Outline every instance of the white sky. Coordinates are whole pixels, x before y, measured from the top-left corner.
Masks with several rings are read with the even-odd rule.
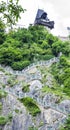
[[[57,35],[64,36],[68,36],[69,33],[68,32],[67,27],[70,27],[70,16],[69,18],[70,14],[70,0],[19,0],[20,2],[18,3],[22,5],[21,6],[25,9],[27,9],[27,11],[21,15],[21,19],[19,20],[18,25],[21,27],[22,24],[24,27],[28,27],[30,25],[28,24],[33,24],[35,19],[36,15],[38,9],[43,9],[46,13],[47,11],[48,17],[50,20],[55,22],[54,29],[51,30],[51,34],[52,32],[53,34],[59,36]],[[9,0],[5,0],[6,2]],[[16,0],[12,0],[14,1]]]
[[[69,18],[70,14],[70,0],[20,0],[20,4],[21,4],[23,8],[27,9],[27,10],[23,15],[22,13],[22,17],[20,21],[19,19],[19,24],[22,25],[24,25],[26,28],[30,23],[33,24],[34,20],[35,19],[38,8],[43,9],[48,13],[48,18],[53,21],[53,19],[55,23],[55,27],[51,32],[55,35],[67,36],[68,34],[68,32],[67,27],[70,26],[70,16]]]

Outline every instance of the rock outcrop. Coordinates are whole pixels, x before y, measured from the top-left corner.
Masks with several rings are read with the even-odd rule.
[[[62,125],[65,121],[67,117],[68,114],[70,114],[70,100],[68,99],[61,99],[61,97],[51,91],[46,90],[48,89],[52,89],[54,85],[54,78],[52,74],[48,71],[54,60],[55,63],[55,60],[54,59],[47,62],[40,62],[36,65],[30,66],[30,70],[29,67],[21,72],[13,71],[11,68],[7,67],[6,68],[1,66],[0,77],[0,114],[0,118],[3,117],[7,118],[6,119],[6,123],[4,125],[4,123],[0,121],[1,122],[0,126],[0,130],[50,130],[59,130],[60,125]],[[25,106],[19,100],[26,97],[29,97],[33,99],[36,103],[41,111],[42,112],[33,117],[29,112]],[[29,91],[23,92],[25,91],[22,91],[25,83],[26,87],[28,83],[29,85]],[[5,97],[4,95],[4,90],[6,93]],[[45,88],[44,88],[45,86],[44,85],[48,86]],[[56,61],[57,62],[58,62],[57,58]],[[43,80],[44,78],[44,82]]]

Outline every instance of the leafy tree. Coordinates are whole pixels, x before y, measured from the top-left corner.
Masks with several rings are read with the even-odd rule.
[[[5,1],[1,1],[0,4],[0,15],[1,13],[0,22],[2,20],[3,21],[4,20],[8,26],[11,26],[11,29],[13,24],[14,26],[20,17],[21,19],[20,14],[25,11],[24,10],[21,6],[20,4],[19,6],[19,0],[15,0],[15,3],[13,0],[9,0],[7,4]],[[2,24],[1,23],[1,25],[2,25]]]
[[[65,56],[70,56],[70,41],[67,41],[63,42],[64,46],[63,51],[62,49],[63,54],[67,55]]]
[[[4,43],[5,39],[6,39],[6,35],[4,29],[0,28],[0,44]]]
[[[52,44],[52,50],[54,55],[56,56],[60,53],[58,52],[62,52],[63,44],[63,42],[59,40],[55,42]]]
[[[30,25],[28,29],[29,29],[29,30],[32,35],[32,41],[36,43],[40,43],[38,44],[43,43],[40,41],[44,41],[42,40],[46,39],[46,34],[47,36],[48,32],[44,27],[40,26],[34,26]]]
[[[30,64],[30,61],[28,60],[23,61],[13,62],[12,65],[11,65],[14,70],[22,70],[23,69]]]
[[[5,30],[4,31],[5,26],[2,20],[0,20],[0,44],[1,44],[5,41],[6,37]]]
[[[60,53],[58,52],[62,52],[64,55],[69,56],[70,54],[70,42],[68,41],[66,41],[64,42],[59,40],[55,42],[52,44],[52,50],[54,55],[56,56]]]
[[[0,49],[0,63],[2,64],[9,65],[13,64],[11,63],[15,61],[20,61],[22,58],[21,51],[20,53],[19,49],[17,49],[15,50],[14,48],[10,47],[6,48],[4,48]]]
[[[43,40],[41,47],[44,49],[46,49],[50,48],[50,47],[47,41]]]
[[[0,62],[1,64],[10,65],[13,69],[17,69],[21,70],[25,67],[31,63],[41,60],[48,60],[53,57],[53,56],[58,54],[58,52],[62,51],[60,50],[64,51],[66,46],[66,44],[60,41],[55,37],[54,36],[49,34],[48,32],[44,27],[40,26],[32,26],[30,25],[28,29],[24,28],[20,29],[20,28],[15,31],[16,30],[9,31],[9,33],[5,35],[5,38],[6,36],[5,41],[3,37],[2,38],[3,41],[1,45],[0,46]],[[65,57],[66,53],[65,53],[60,59],[60,64],[62,68],[65,67],[65,68],[69,67],[69,63],[66,56]],[[49,35],[51,40],[52,38],[52,43],[50,46],[48,39]],[[56,41],[57,39],[57,43]]]
[[[12,32],[11,34],[12,38],[13,38],[20,41],[24,44],[25,43],[31,43],[32,41],[32,36],[28,29],[24,28],[19,29],[21,28],[19,28],[17,31],[18,32]]]
[[[52,34],[48,33],[47,38],[48,43],[51,47],[52,45],[56,40],[57,42],[56,36],[55,38]]]
[[[69,67],[70,65],[70,64],[67,59],[63,54],[60,58],[60,64],[64,67]]]

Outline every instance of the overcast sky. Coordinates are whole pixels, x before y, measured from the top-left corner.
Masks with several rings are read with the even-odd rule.
[[[33,25],[34,19],[35,19],[38,8],[43,9],[48,13],[48,17],[50,20],[54,20],[55,24],[55,28],[51,31],[54,35],[59,35],[64,36],[68,35],[68,32],[67,27],[70,26],[70,16],[69,18],[70,14],[70,0],[20,0],[20,4],[21,4],[23,8],[27,9],[27,10],[23,15],[22,13],[22,18],[19,22],[20,25],[24,25],[26,28],[31,22]]]
[[[25,10],[26,8],[27,10],[27,11],[21,15],[21,18],[18,23],[18,26],[23,26],[21,27],[25,26],[23,27],[28,27],[29,24],[33,24],[35,19],[36,15],[38,9],[43,9],[46,13],[47,11],[48,17],[50,20],[55,22],[55,24],[54,29],[51,30],[51,34],[52,33],[57,36],[59,35],[62,36],[68,36],[68,35],[70,32],[68,33],[67,27],[70,27],[70,0],[18,0],[21,2],[19,2]],[[7,1],[9,0],[4,0]]]

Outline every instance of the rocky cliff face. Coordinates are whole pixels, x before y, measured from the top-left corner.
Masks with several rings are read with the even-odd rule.
[[[1,127],[5,130],[9,129],[10,130],[17,130],[21,129],[22,130],[25,126],[25,124],[27,120],[28,114],[27,114],[24,106],[18,101],[16,97],[10,94],[8,94],[5,99],[2,99],[1,101],[3,105],[2,108],[3,106],[2,111],[2,115],[6,117],[8,117],[11,113],[12,119],[10,122],[9,119],[5,126],[3,126]]]
[[[15,71],[8,67],[4,67],[0,66],[0,130],[59,130],[60,125],[63,125],[66,119],[68,114],[70,114],[70,101],[68,98],[64,97],[63,97],[56,92],[59,90],[54,91],[55,87],[57,84],[52,74],[51,73],[50,68],[52,64],[53,63],[58,62],[58,59],[54,60],[54,59],[47,62],[41,62],[36,64],[36,65],[34,64],[30,66],[21,72]],[[21,103],[19,99],[26,98],[24,97],[29,97],[33,99],[36,103],[36,104],[39,108],[41,112],[37,114],[34,116],[32,116],[27,108]]]

